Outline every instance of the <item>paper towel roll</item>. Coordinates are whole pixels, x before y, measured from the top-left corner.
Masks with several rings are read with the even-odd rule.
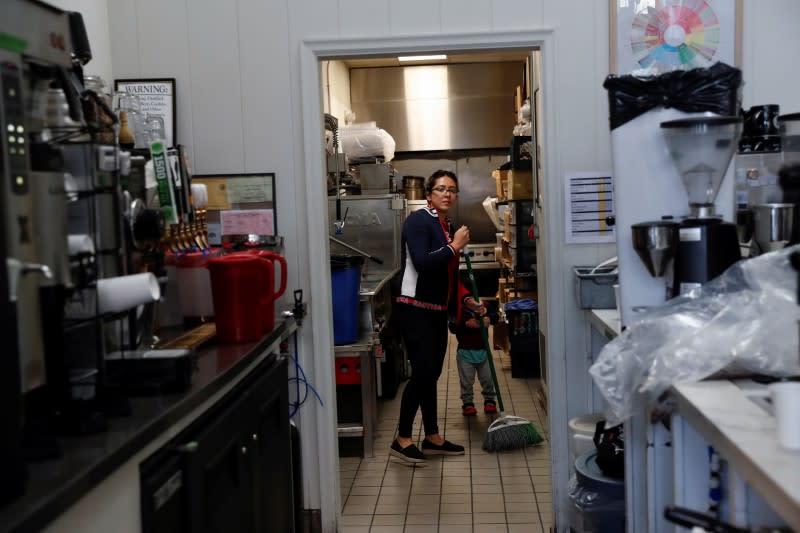
[[[85,234],[68,235],[68,252],[70,256],[78,255],[84,253],[94,254],[95,252],[94,243],[91,237]]]
[[[138,305],[153,302],[160,299],[160,288],[156,278],[151,272],[103,279],[97,281],[98,310],[101,314],[125,311]]]

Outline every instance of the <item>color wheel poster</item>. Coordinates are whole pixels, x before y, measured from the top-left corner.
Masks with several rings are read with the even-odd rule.
[[[618,74],[632,73],[653,75],[676,70],[686,70],[694,68],[704,68],[720,61],[733,66],[735,62],[736,23],[736,0],[614,0],[617,9],[616,26],[616,68],[611,68]]]

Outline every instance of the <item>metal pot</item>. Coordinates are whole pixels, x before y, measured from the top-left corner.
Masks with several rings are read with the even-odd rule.
[[[425,178],[420,176],[403,176],[403,188],[407,200],[425,200],[424,189],[424,184]]]

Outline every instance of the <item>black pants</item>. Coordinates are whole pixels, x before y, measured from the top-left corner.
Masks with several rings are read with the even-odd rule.
[[[404,304],[396,304],[394,308],[408,357],[412,367],[412,375],[405,388],[401,401],[398,436],[411,439],[413,422],[418,408],[421,409],[425,435],[439,434],[437,418],[437,382],[442,370],[448,342],[447,316],[445,311],[431,311]]]

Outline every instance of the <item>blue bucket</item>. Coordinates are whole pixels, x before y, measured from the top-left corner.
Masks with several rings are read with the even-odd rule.
[[[330,258],[331,270],[332,302],[333,314],[334,345],[354,344],[358,339],[360,318],[360,290],[361,268],[365,258],[358,256],[335,255]]]

